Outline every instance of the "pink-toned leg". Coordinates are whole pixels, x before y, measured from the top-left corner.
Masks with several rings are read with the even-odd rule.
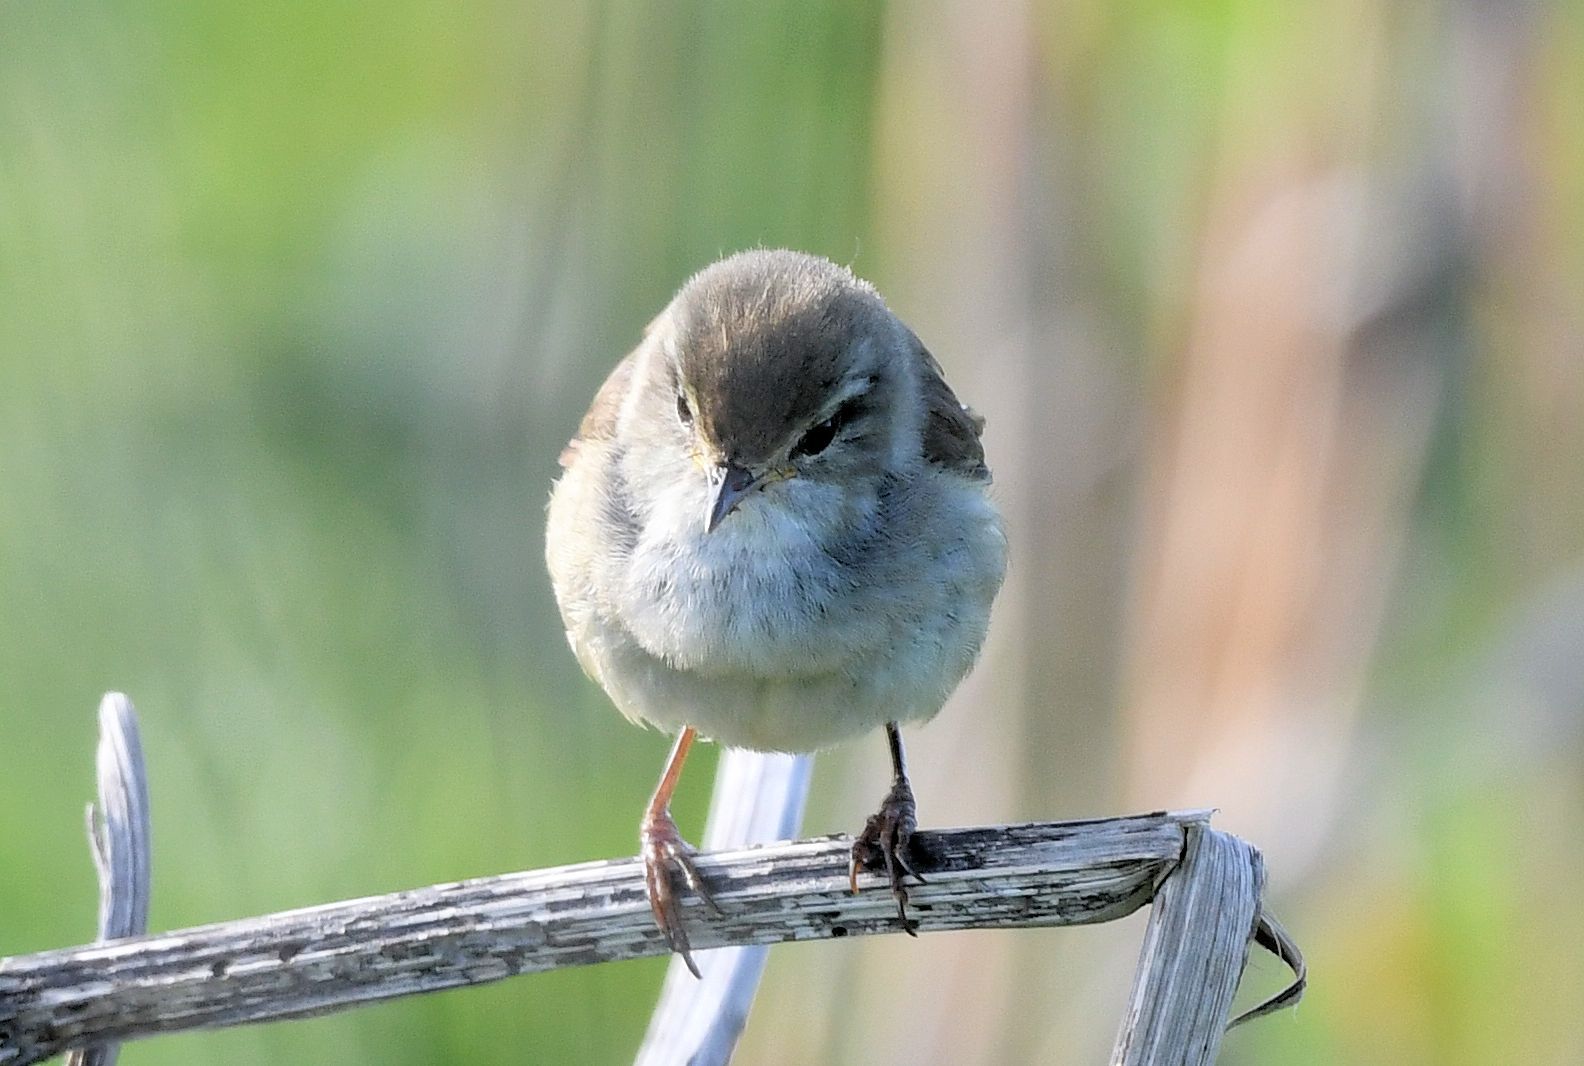
[[[692,889],[711,910],[719,912],[693,862],[693,849],[682,837],[669,811],[669,805],[680,775],[682,766],[696,736],[696,730],[687,726],[678,736],[640,826],[641,857],[644,864],[647,895],[657,924],[673,951],[681,955],[689,970],[697,977],[701,975],[692,958],[681,911],[681,898],[684,885]]]

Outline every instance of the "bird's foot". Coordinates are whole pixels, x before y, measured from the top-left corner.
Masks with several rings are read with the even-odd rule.
[[[641,856],[644,866],[647,895],[655,920],[671,949],[681,956],[688,969],[696,978],[702,976],[690,953],[690,945],[682,918],[681,899],[685,887],[691,889],[712,912],[719,914],[719,909],[703,881],[693,861],[694,850],[682,837],[668,810],[647,813],[640,827]]]
[[[909,875],[921,884],[926,882],[909,861],[911,839],[916,827],[916,805],[910,785],[905,777],[897,780],[883,801],[878,812],[870,817],[852,847],[849,871],[851,891],[856,894],[858,890],[857,879],[860,868],[887,874],[904,930],[910,935],[916,935],[916,922],[910,921],[906,915],[907,891],[904,878]]]

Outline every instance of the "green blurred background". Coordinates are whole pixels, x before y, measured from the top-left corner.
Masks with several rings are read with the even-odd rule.
[[[1584,5],[1511,2],[926,3],[323,4],[11,3],[0,6],[0,956],[89,940],[96,894],[82,831],[100,692],[124,688],[140,708],[153,779],[156,930],[511,869],[627,854],[667,741],[622,723],[567,653],[541,564],[542,515],[558,452],[599,380],[690,271],[743,246],[786,245],[830,255],[875,281],[982,413],[1015,556],[982,667],[911,749],[924,822],[944,824],[1208,805],[1268,855],[1274,906],[1311,957],[1314,984],[1302,1007],[1229,1036],[1227,1064],[1584,1062],[1584,641]],[[1097,929],[879,939],[777,948],[739,1062],[1103,1062],[1143,929],[1138,918]],[[311,1021],[162,1039],[128,1047],[125,1063],[623,1062],[640,1039],[664,966],[654,960],[512,980]],[[807,827],[813,833],[857,828],[886,784],[879,738],[821,756]],[[687,779],[678,817],[696,836],[710,777],[702,760]],[[1278,987],[1279,967],[1259,960],[1243,998]]]

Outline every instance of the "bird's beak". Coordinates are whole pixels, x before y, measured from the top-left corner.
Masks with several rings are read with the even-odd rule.
[[[744,468],[734,463],[726,462],[712,468],[709,475],[713,493],[705,523],[706,533],[712,532],[746,495],[759,485],[760,480]]]

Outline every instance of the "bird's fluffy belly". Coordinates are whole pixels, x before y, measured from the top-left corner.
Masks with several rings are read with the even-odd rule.
[[[970,664],[972,656],[944,654],[939,640],[921,639],[889,654],[854,659],[842,670],[820,673],[786,673],[771,677],[732,672],[703,673],[674,667],[652,655],[618,627],[602,626],[582,648],[594,673],[625,716],[671,731],[689,725],[722,744],[768,751],[811,751],[876,728],[888,720],[917,721],[933,717]]]
[[[826,552],[794,535],[767,538],[765,530],[736,537],[724,527],[705,540],[684,546],[662,542],[641,545],[629,560],[629,587],[618,617],[596,621],[579,639],[586,662],[625,715],[670,730],[689,724],[724,744],[761,750],[805,751],[827,746],[890,721],[919,721],[933,716],[974,661],[988,618],[988,603],[964,602],[960,589],[927,582],[887,585],[885,595],[854,592],[852,578]]]

